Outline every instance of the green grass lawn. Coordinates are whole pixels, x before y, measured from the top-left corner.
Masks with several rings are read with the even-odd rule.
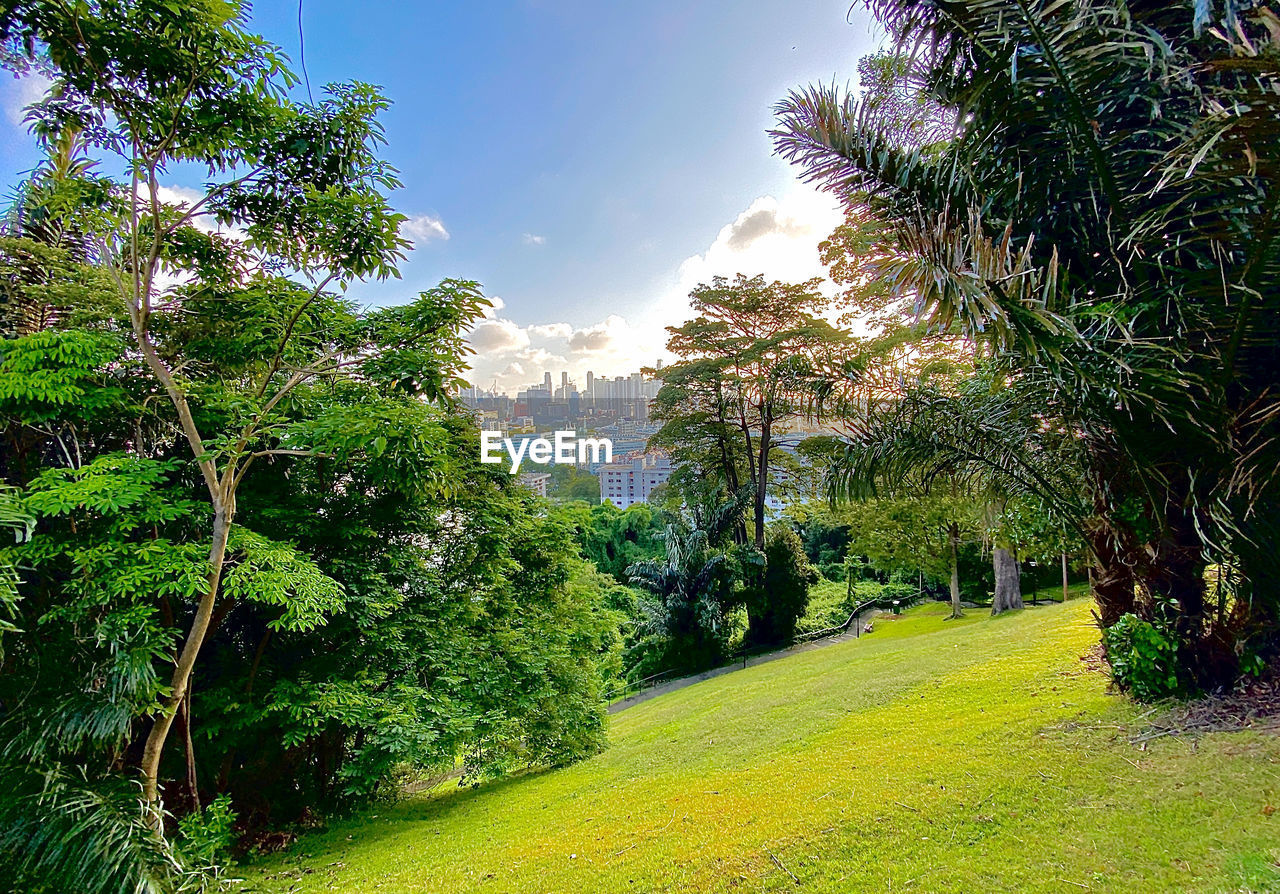
[[[1221,892],[1280,891],[1280,819],[1268,809],[1280,803],[1280,738],[1246,733],[1152,741],[1144,751],[1129,743],[1126,731],[1140,728],[1142,710],[1106,690],[1106,678],[1080,657],[1098,641],[1086,599],[992,619],[982,612],[947,622],[945,605],[929,604],[877,625],[871,636],[732,673],[654,699],[612,717],[612,748],[575,766],[470,789],[416,796],[300,840],[290,851],[245,868],[251,890],[278,892],[609,892],[618,891]]]

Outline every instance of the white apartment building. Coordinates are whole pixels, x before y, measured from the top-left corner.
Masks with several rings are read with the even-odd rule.
[[[620,509],[625,509],[634,504],[647,502],[654,489],[668,480],[673,470],[672,463],[668,457],[656,454],[647,454],[630,461],[602,465],[598,471],[600,486],[601,502],[611,502]]]
[[[530,490],[537,495],[545,498],[548,494],[548,487],[551,477],[550,473],[525,472],[519,475],[517,480],[519,485],[524,487]]]

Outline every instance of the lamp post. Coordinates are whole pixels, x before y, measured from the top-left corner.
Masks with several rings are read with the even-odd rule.
[[[1031,569],[1031,575],[1033,587],[1033,606],[1038,606],[1038,590],[1036,574],[1036,569],[1037,563],[1033,558],[1027,562]]]

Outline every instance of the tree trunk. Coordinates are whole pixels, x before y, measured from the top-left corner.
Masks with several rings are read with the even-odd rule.
[[[1103,628],[1109,627],[1118,621],[1124,614],[1133,612],[1135,605],[1135,579],[1133,566],[1126,561],[1116,543],[1113,534],[1106,528],[1100,526],[1089,533],[1091,548],[1096,560],[1091,586],[1098,609],[1098,621]]]
[[[1069,577],[1068,558],[1067,554],[1064,550],[1061,555],[1062,579],[1063,604],[1069,599]]]
[[[952,607],[951,618],[959,618],[963,616],[961,601],[958,561],[958,524],[952,523],[948,530],[948,537],[950,549],[951,568],[950,573],[950,595]]]
[[[1020,575],[1019,564],[1011,551],[1001,546],[993,549],[993,561],[996,585],[992,608],[992,615],[997,615],[1006,611],[1024,608],[1023,604],[1020,585]]]
[[[165,741],[186,693],[195,662],[209,627],[217,598],[231,522],[232,509],[224,505],[215,510],[212,542],[209,555],[211,569],[206,592],[201,596],[193,622],[178,658],[171,682],[171,691],[156,719],[146,741],[140,768],[143,774],[144,800],[149,810],[148,821],[158,829],[162,818],[159,808],[159,769]]]
[[[192,690],[188,687],[182,706],[182,715],[185,744],[186,772],[186,785],[188,792],[190,810],[200,812],[201,807],[198,789],[198,781],[195,760],[192,733]]]
[[[1169,512],[1168,528],[1156,545],[1152,570],[1143,579],[1155,599],[1176,604],[1178,609],[1173,629],[1178,640],[1180,665],[1191,674],[1197,685],[1207,690],[1232,682],[1238,674],[1238,657],[1231,639],[1216,635],[1204,575],[1207,565],[1203,544],[1190,514]]]
[[[765,507],[767,496],[768,474],[768,460],[770,447],[771,425],[762,422],[758,448],[759,456],[756,464],[757,472],[756,489],[754,497],[754,525],[755,543],[756,549],[763,551],[765,547]]]

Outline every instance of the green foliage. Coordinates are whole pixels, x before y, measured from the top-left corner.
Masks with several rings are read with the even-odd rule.
[[[828,581],[837,582],[844,582],[846,578],[848,569],[845,562],[840,562],[836,563],[827,563],[816,566],[824,579]]]
[[[638,562],[663,556],[663,518],[648,504],[640,503],[621,510],[609,502],[587,505],[581,502],[574,502],[555,508],[553,512],[555,516],[573,527],[584,558],[594,563],[599,570],[622,582],[628,580],[627,569]]]
[[[38,894],[62,894],[67,891],[101,894],[124,892],[172,892],[180,894],[207,890],[211,877],[201,868],[190,869],[160,834],[148,823],[138,784],[122,779],[91,781],[79,774],[51,765],[19,759],[7,749],[0,760],[6,790],[0,795],[0,889]]]
[[[898,602],[900,608],[912,604],[918,599],[919,591],[914,585],[900,582],[882,582],[871,580],[860,580],[853,583],[851,589],[846,582],[823,581],[813,586],[805,613],[797,620],[796,633],[808,633],[829,628],[847,622],[855,607],[869,602],[873,607],[888,610],[892,609],[894,601]]]
[[[1178,694],[1183,688],[1178,671],[1177,645],[1175,639],[1150,622],[1131,614],[1126,614],[1104,631],[1104,640],[1113,679],[1120,688],[1132,692],[1136,698],[1147,703]]]
[[[72,407],[77,415],[91,416],[118,410],[123,390],[106,371],[118,359],[123,351],[119,338],[109,333],[78,330],[67,331],[49,330],[5,341],[0,349],[0,412],[14,416],[29,425],[47,425],[59,419]]]
[[[833,514],[848,530],[848,551],[850,555],[865,558],[870,571],[883,578],[898,576],[914,578],[922,574],[930,582],[945,582],[950,574],[952,559],[949,547],[949,532],[953,523],[967,548],[975,536],[978,521],[976,508],[971,501],[939,488],[931,492],[909,491],[904,494],[841,503]],[[973,579],[968,575],[962,578],[962,585]]]
[[[233,529],[228,547],[230,563],[222,584],[222,592],[229,598],[258,602],[283,607],[283,613],[267,625],[273,629],[308,630],[325,623],[327,616],[341,610],[344,598],[342,585],[324,574],[311,559],[293,548],[237,527]]]
[[[718,531],[693,527],[682,519],[668,524],[663,534],[664,558],[639,561],[626,569],[630,582],[646,592],[638,604],[637,643],[630,651],[635,663],[634,677],[667,670],[698,670],[713,666],[723,658],[730,630],[726,620],[726,610],[733,600],[735,569],[729,553],[710,545]]]
[[[743,594],[749,620],[745,641],[754,645],[786,643],[794,638],[798,618],[805,614],[809,597],[809,588],[818,581],[819,574],[808,562],[801,539],[789,525],[776,523],[769,527],[765,545],[763,573],[748,581]]]
[[[654,373],[664,382],[653,404],[653,417],[664,422],[651,444],[669,448],[690,471],[672,478],[676,486],[685,485],[687,504],[697,502],[694,492],[713,486],[718,498],[733,497],[749,485],[751,498],[751,537],[758,551],[765,547],[766,498],[773,484],[770,473],[782,454],[775,440],[779,426],[812,410],[834,370],[844,370],[850,336],[821,317],[828,299],[818,290],[819,279],[793,285],[739,274],[732,280],[720,276],[690,292],[691,307],[698,316],[678,327],[668,327],[671,336],[667,346],[680,360]]]
[[[5,799],[0,864],[17,874],[13,890],[163,892],[203,885],[229,834],[294,820],[391,792],[403,776],[462,770],[469,780],[575,760],[604,746],[603,680],[620,677],[627,592],[580,560],[570,528],[476,460],[473,428],[452,400],[465,368],[465,331],[488,304],[476,282],[448,279],[392,307],[365,309],[346,292],[360,278],[396,278],[408,244],[386,196],[399,182],[379,153],[386,99],[368,84],[331,85],[312,103],[288,98],[295,80],[278,49],[247,31],[248,7],[238,2],[104,2],[58,6],[22,0],[0,12],[0,62],[45,70],[56,85],[29,117],[49,153],[0,223],[0,524],[35,536],[0,544],[0,589],[5,637],[0,693],[4,769],[25,768],[14,798]],[[194,203],[166,204],[159,181],[178,167],[204,174],[204,194]],[[205,801],[207,810],[180,819],[178,848],[163,837],[160,797],[179,813]]]
[[[548,488],[548,497],[559,502],[585,502],[589,504],[598,504],[600,499],[599,477],[574,465],[555,464],[550,469],[551,478]]]
[[[180,819],[175,837],[175,846],[189,864],[212,872],[229,857],[234,843],[234,826],[237,816],[231,805],[230,795],[223,794],[219,796],[201,810],[189,813]]]
[[[3,661],[3,635],[18,629],[7,619],[16,615],[19,583],[18,570],[14,563],[12,552],[6,544],[0,547],[0,612],[0,661]],[[35,520],[23,507],[16,489],[0,482],[0,533],[8,531],[13,533],[15,543],[20,544],[30,536]]]

